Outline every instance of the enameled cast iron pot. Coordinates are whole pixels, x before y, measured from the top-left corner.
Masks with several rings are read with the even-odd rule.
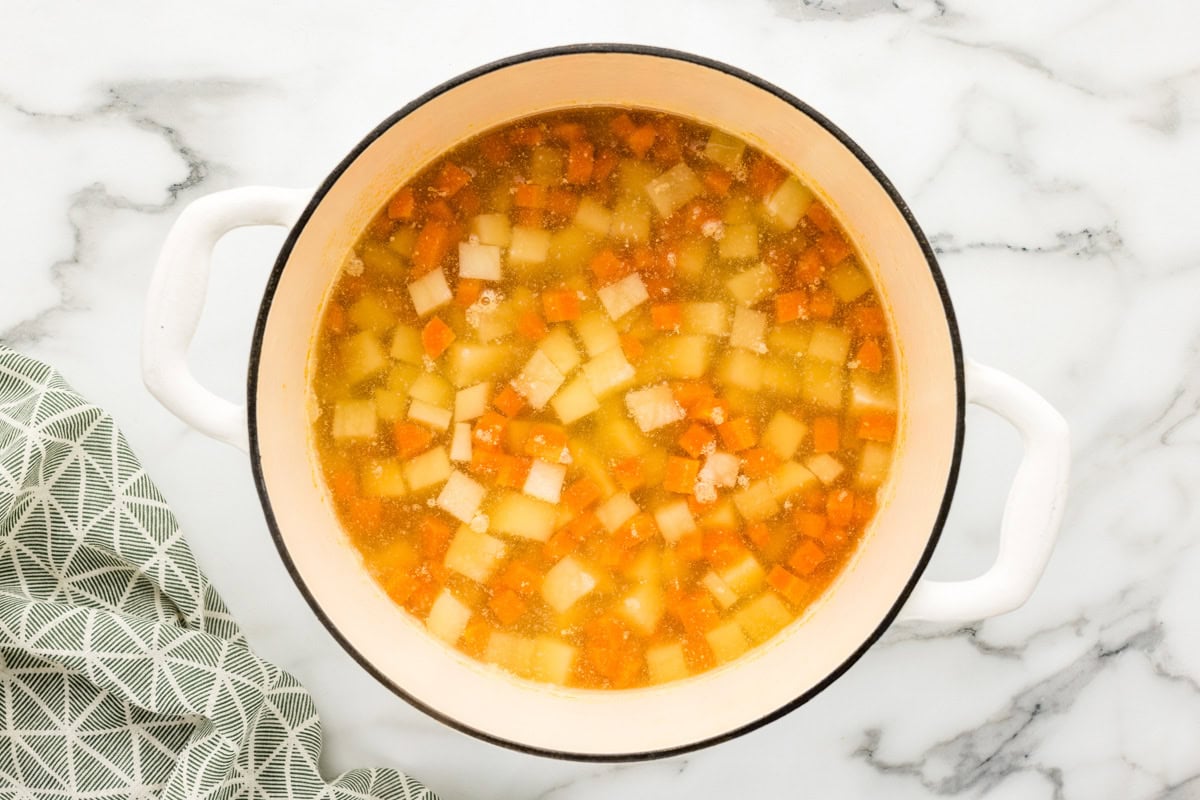
[[[1069,460],[1065,420],[1032,390],[1003,374],[963,358],[949,297],[931,248],[895,189],[860,149],[824,117],[782,90],[729,66],[679,52],[623,45],[586,45],[532,52],[479,68],[430,91],[380,124],[342,161],[316,191],[255,187],[222,192],[199,199],[184,210],[165,244],[150,290],[143,354],[145,384],[180,419],[218,439],[248,450],[266,518],[287,567],[313,609],[339,642],[373,675],[412,704],[458,729],[499,744],[547,755],[596,760],[648,759],[709,745],[755,728],[801,705],[836,679],[894,622],[901,620],[967,621],[1007,612],[1025,602],[1045,568],[1061,516]],[[722,668],[662,687],[621,691],[574,691],[523,681],[472,660],[432,638],[371,580],[340,527],[318,473],[311,442],[309,380],[312,346],[324,304],[349,247],[393,191],[438,155],[474,134],[530,114],[584,105],[618,105],[663,110],[737,133],[799,174],[829,205],[868,261],[895,333],[901,419],[893,473],[881,491],[878,515],[851,564],[816,606],[770,643]],[[211,251],[222,234],[245,225],[277,225],[290,229],[267,284],[252,343],[245,408],[222,399],[203,388],[190,373],[185,354],[202,310]],[[965,406],[969,401],[988,407],[1015,425],[1026,447],[1002,518],[998,559],[982,576],[954,583],[920,580],[951,504],[963,441]]]

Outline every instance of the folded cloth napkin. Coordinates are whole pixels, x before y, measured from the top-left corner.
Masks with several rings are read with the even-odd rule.
[[[435,798],[423,785],[393,770],[353,769],[326,783],[317,771],[322,729],[311,698],[291,675],[255,656],[215,590],[199,570],[174,517],[108,414],[77,395],[53,369],[0,345],[0,798],[381,798]]]

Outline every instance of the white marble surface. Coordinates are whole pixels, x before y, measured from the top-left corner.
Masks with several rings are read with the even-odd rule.
[[[326,720],[325,770],[389,764],[419,775],[446,798],[556,798],[760,796],[1134,799],[1200,797],[1200,262],[1195,223],[1200,175],[1200,7],[1193,3],[1080,0],[1034,4],[908,0],[555,3],[300,3],[155,3],[118,0],[101,5],[66,2],[0,5],[0,339],[56,364],[81,391],[112,410],[180,517],[203,564],[260,651],[309,685]],[[780,84],[827,114],[871,153],[908,200],[941,255],[969,354],[1011,372],[1043,392],[1072,422],[1076,459],[1062,538],[1042,584],[1024,609],[973,628],[896,628],[839,682],[801,710],[740,740],[682,758],[636,765],[578,765],[519,755],[466,737],[420,715],[361,671],[311,616],[268,540],[244,455],[187,430],[149,397],[138,375],[139,326],[147,280],[163,235],[183,204],[209,191],[245,184],[312,185],[378,120],[428,87],[482,62],[535,47],[590,39],[674,46],[728,61]],[[276,230],[231,235],[219,248],[211,301],[191,358],[203,379],[232,399],[241,395],[253,313],[280,235]],[[981,569],[994,554],[996,524],[1019,443],[1003,424],[972,410],[964,471],[949,527],[932,568],[935,577],[964,577]]]

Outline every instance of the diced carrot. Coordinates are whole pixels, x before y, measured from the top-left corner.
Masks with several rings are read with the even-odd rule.
[[[793,291],[775,295],[775,305],[776,323],[786,323],[807,317],[808,294],[803,291]]]
[[[495,585],[513,592],[521,596],[529,596],[537,592],[542,580],[542,574],[524,561],[515,560],[508,563],[492,580]]]
[[[715,448],[716,436],[711,430],[699,424],[693,423],[680,437],[677,441],[681,448],[693,458],[698,458],[707,452],[712,452]]]
[[[797,504],[800,509],[808,511],[823,511],[825,504],[825,492],[818,484],[807,488],[801,491],[797,499]]]
[[[664,277],[647,277],[644,281],[648,296],[653,300],[665,300],[671,297],[675,289],[675,284],[672,279]]]
[[[781,463],[781,459],[771,449],[758,447],[745,450],[741,452],[741,470],[749,479],[756,479],[766,477]]]
[[[390,219],[397,220],[408,220],[413,218],[415,211],[415,195],[411,187],[404,187],[393,196],[387,205],[387,214]]]
[[[555,532],[543,546],[543,553],[548,560],[556,561],[577,549],[582,542],[601,529],[601,525],[597,517],[592,512],[585,512]]]
[[[817,248],[808,248],[800,255],[796,267],[796,278],[801,285],[810,286],[816,284],[821,278],[825,270],[825,264]]]
[[[588,183],[591,179],[594,166],[594,146],[591,142],[579,140],[570,143],[565,174],[565,178],[568,183],[580,185]]]
[[[686,593],[673,593],[669,595],[666,604],[668,612],[677,618],[682,627],[688,632],[700,636],[714,625],[718,618],[718,613],[708,592],[693,591]]]
[[[519,316],[517,322],[517,331],[523,337],[531,341],[537,341],[545,337],[549,331],[546,323],[542,316],[535,311],[526,311]]]
[[[694,494],[696,482],[701,464],[700,460],[673,456],[668,456],[662,487],[668,491],[686,494]]]
[[[865,411],[859,419],[856,430],[858,437],[863,439],[880,442],[890,442],[894,439],[897,421],[895,414],[890,412],[872,411]]]
[[[394,446],[397,457],[403,460],[425,451],[433,441],[434,435],[431,431],[423,426],[405,421],[397,421],[392,428]]]
[[[682,638],[682,642],[686,662],[690,670],[696,673],[703,672],[712,668],[716,665],[716,660],[708,641],[703,635],[686,632]]]
[[[432,220],[424,225],[418,235],[411,258],[413,277],[418,277],[438,267],[447,253],[450,245],[450,228],[444,221]]]
[[[815,542],[809,539],[804,539],[795,549],[788,560],[788,567],[798,575],[809,575],[825,560],[825,554],[822,548]]]
[[[752,447],[757,441],[757,435],[749,418],[744,416],[724,422],[716,427],[726,448],[732,452],[738,452]]]
[[[599,151],[595,157],[592,173],[592,182],[595,183],[601,182],[607,179],[620,161],[620,156],[616,150],[607,148]]]
[[[704,557],[715,566],[721,567],[734,563],[745,556],[747,549],[738,534],[732,531],[724,529],[706,529],[703,533],[703,545]]]
[[[532,459],[509,455],[505,455],[500,459],[498,471],[495,478],[497,484],[504,487],[519,490],[523,488],[532,464]]]
[[[427,514],[422,517],[417,526],[417,534],[423,558],[427,561],[436,560],[440,561],[448,546],[453,534],[452,528],[442,519],[432,514]]]
[[[561,495],[562,502],[574,513],[578,515],[602,498],[603,490],[599,483],[589,477],[585,476],[566,487]]]
[[[625,137],[626,144],[637,158],[643,158],[653,145],[657,136],[657,132],[653,126],[649,125],[644,125],[636,128]]]
[[[613,465],[611,471],[616,481],[627,491],[631,491],[644,485],[645,479],[643,471],[641,458],[634,456],[620,461]]]
[[[564,121],[554,125],[550,132],[552,137],[564,142],[571,142],[576,141],[584,137],[586,133],[586,128],[581,123],[572,121]]]
[[[492,405],[503,414],[507,417],[512,418],[524,407],[525,403],[524,398],[509,384],[505,384],[504,388],[500,391],[492,401]]]
[[[601,284],[607,284],[628,275],[630,271],[629,265],[620,258],[610,249],[605,249],[593,256],[589,263],[589,268]]]
[[[340,303],[332,302],[327,309],[325,315],[325,325],[332,333],[339,334],[345,333],[348,329],[348,320],[344,306]]]
[[[396,221],[389,219],[385,209],[374,217],[368,225],[367,231],[370,236],[376,239],[384,239],[388,238],[396,227]]]
[[[653,327],[657,330],[662,331],[678,332],[682,322],[682,305],[678,303],[656,303],[651,306],[651,319]]]
[[[602,616],[585,623],[581,654],[584,665],[602,679],[604,685],[613,689],[627,688],[636,681],[644,667],[644,658],[639,643],[641,638],[635,636],[624,623],[613,616]]]
[[[480,152],[489,163],[493,165],[505,164],[511,159],[512,149],[501,134],[492,134],[480,141],[479,146]]]
[[[849,319],[850,325],[856,333],[865,336],[880,336],[886,333],[886,322],[881,308],[876,304],[859,305],[849,312]]]
[[[717,498],[715,497],[707,502],[699,500],[695,495],[689,495],[685,498],[690,511],[694,517],[700,517],[705,515],[714,509],[717,503]]]
[[[327,483],[331,493],[335,499],[340,500],[352,498],[358,495],[359,488],[357,475],[353,470],[345,468],[331,470],[327,475]]]
[[[761,550],[767,547],[770,543],[771,536],[769,527],[764,523],[760,522],[746,526],[744,530],[744,536],[748,540],[757,548]]]
[[[543,209],[546,204],[546,190],[542,185],[530,183],[516,185],[513,202],[517,208]]]
[[[682,143],[676,138],[667,138],[660,133],[650,152],[650,156],[657,162],[665,166],[671,166],[681,161],[683,157]]]
[[[544,139],[544,132],[538,127],[534,125],[516,127],[509,132],[509,138],[512,143],[519,146],[530,147],[541,144]]]
[[[476,279],[464,278],[460,278],[456,286],[454,302],[460,307],[466,308],[474,304],[479,298],[483,289],[483,281]]]
[[[595,557],[601,565],[611,569],[627,569],[632,563],[638,549],[645,541],[659,533],[652,516],[646,513],[641,513],[636,515],[600,543],[595,552]]]
[[[808,220],[819,230],[823,232],[828,232],[834,227],[834,221],[832,215],[826,206],[819,202],[814,202],[809,207],[806,213]]]
[[[793,523],[800,535],[808,538],[819,539],[823,538],[827,525],[827,520],[824,514],[811,511],[797,510],[793,515]]]
[[[467,185],[471,179],[470,173],[452,162],[446,162],[433,182],[433,188],[442,195],[448,197],[453,196]]]
[[[542,295],[542,304],[545,317],[548,322],[553,323],[579,319],[581,315],[581,303],[576,290],[565,288],[563,289],[545,291]]]
[[[794,606],[798,607],[802,606],[809,593],[809,585],[805,582],[783,567],[775,565],[767,575],[767,583]]]
[[[835,232],[829,232],[824,234],[817,239],[817,246],[827,263],[831,266],[837,265],[852,253],[852,249],[842,236]]]
[[[547,193],[545,206],[547,213],[564,221],[574,215],[579,203],[579,195],[568,189],[555,187],[550,189]]]
[[[713,396],[708,398],[701,399],[692,404],[687,410],[689,419],[704,421],[719,427],[727,421],[731,412],[727,400]]]
[[[697,561],[704,557],[703,542],[703,536],[701,530],[695,530],[684,534],[675,542],[675,551],[680,558],[689,561]]]
[[[609,126],[613,134],[620,138],[624,139],[638,127],[628,113],[622,113],[610,121]]]
[[[632,363],[637,363],[645,351],[645,347],[637,336],[631,333],[619,334],[619,343],[626,360]]]
[[[855,494],[845,489],[829,491],[826,500],[826,514],[829,524],[836,527],[845,527],[852,521],[854,512]]]
[[[472,217],[479,213],[482,207],[482,200],[476,190],[472,186],[468,186],[455,194],[454,199],[454,203],[460,216],[464,218]]]
[[[422,331],[422,343],[426,355],[435,359],[442,355],[452,342],[457,338],[454,330],[438,317],[434,316],[427,322]]]
[[[753,194],[760,199],[764,199],[774,191],[787,175],[774,161],[765,157],[757,157],[752,160],[749,166],[747,181],[748,187]]]
[[[488,608],[502,625],[509,626],[518,621],[527,611],[527,604],[517,593],[507,589],[501,589],[493,594],[488,603]]]
[[[492,625],[486,620],[476,615],[467,624],[456,646],[469,655],[476,658],[482,658],[486,651],[486,647],[492,631]]]
[[[675,400],[686,410],[690,410],[693,405],[702,400],[708,400],[715,397],[715,391],[709,384],[701,381],[681,381],[670,384],[671,390]]]
[[[445,199],[439,198],[430,203],[427,207],[426,214],[429,219],[447,223],[452,223],[455,219],[456,215],[453,209]]]
[[[497,413],[489,411],[480,416],[475,422],[472,432],[473,443],[485,448],[498,449],[502,446],[504,434],[508,425],[508,420],[503,416]]]
[[[824,288],[819,288],[812,291],[810,297],[809,312],[810,318],[821,320],[827,320],[832,318],[836,309],[836,299],[831,290]]]
[[[475,474],[481,477],[494,480],[499,473],[507,456],[500,450],[488,447],[479,446],[473,447],[469,468]]]
[[[877,374],[882,368],[883,362],[883,352],[879,343],[874,339],[865,339],[858,348],[854,357],[857,367]]]
[[[825,453],[834,452],[840,449],[840,431],[838,417],[824,416],[813,418],[811,432],[814,453]]]
[[[569,437],[564,428],[556,424],[539,422],[533,424],[530,429],[524,445],[524,454],[551,463],[566,463],[571,459],[568,447]]]
[[[533,228],[540,228],[544,226],[545,218],[545,214],[544,210],[535,208],[516,208],[513,213],[513,222],[515,225]]]
[[[351,527],[359,531],[370,532],[377,531],[381,524],[383,511],[382,502],[379,498],[369,497],[351,497],[346,507]]]
[[[876,502],[873,496],[866,494],[858,494],[855,499],[854,510],[852,520],[854,525],[860,527],[864,526],[871,520],[875,513],[876,509]]]
[[[717,167],[712,167],[703,171],[701,175],[701,179],[708,192],[719,197],[723,197],[727,195],[733,182],[733,176],[727,171]]]

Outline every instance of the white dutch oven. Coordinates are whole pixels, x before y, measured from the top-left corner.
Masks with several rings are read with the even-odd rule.
[[[145,383],[170,411],[208,435],[249,451],[266,518],[287,567],[318,616],[347,650],[370,672],[403,698],[450,725],[490,741],[542,754],[599,761],[657,757],[708,745],[755,728],[802,704],[838,677],[897,620],[969,621],[1011,611],[1029,597],[1047,562],[1061,516],[1069,463],[1066,422],[1040,396],[1008,375],[963,359],[950,300],[929,245],[891,184],[851,140],[820,115],[780,89],[730,67],[681,53],[631,46],[589,45],[534,52],[485,66],[439,87],[400,110],[368,135],[315,191],[255,187],[217,193],[193,202],[181,215],[166,242],[151,285],[143,352]],[[520,680],[470,659],[431,638],[372,581],[340,528],[318,474],[310,438],[309,380],[311,345],[337,270],[356,238],[393,191],[439,154],[479,132],[530,114],[585,105],[621,105],[663,110],[737,133],[796,172],[819,191],[859,247],[875,277],[896,337],[901,423],[893,474],[881,492],[878,515],[852,563],[819,603],[775,640],[725,667],[663,687],[621,691],[573,691]],[[194,379],[185,356],[202,309],[211,250],[224,233],[247,224],[290,228],[266,289],[252,343],[246,408],[213,395]],[[998,559],[981,577],[955,582],[920,580],[949,509],[961,453],[966,402],[982,404],[1011,422],[1021,432],[1025,449],[1001,522]]]

